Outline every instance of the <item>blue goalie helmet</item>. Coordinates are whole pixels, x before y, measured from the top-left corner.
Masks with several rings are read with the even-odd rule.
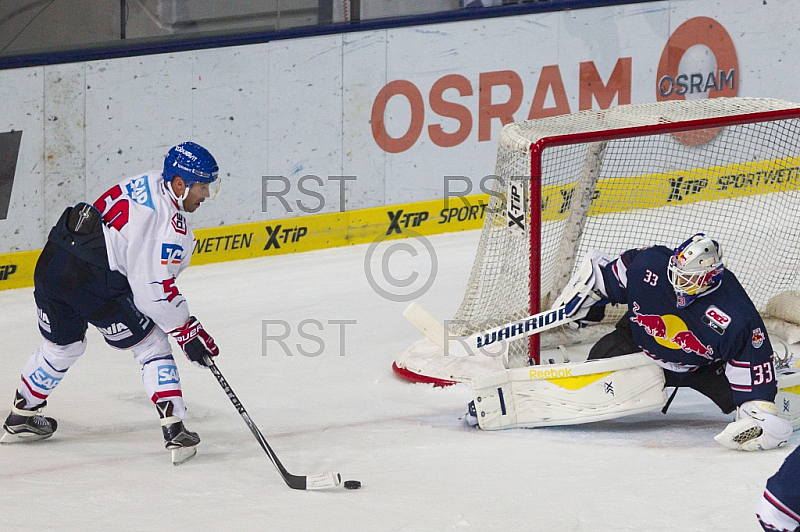
[[[219,167],[213,155],[205,148],[193,142],[185,142],[172,147],[169,151],[164,162],[163,179],[170,183],[175,175],[180,176],[189,189],[195,183],[212,183],[218,180],[219,174]]]
[[[678,307],[686,307],[697,297],[701,294],[711,290],[720,284],[725,268],[721,249],[718,243],[701,232],[693,236],[676,248],[668,263],[668,277],[678,297]]]

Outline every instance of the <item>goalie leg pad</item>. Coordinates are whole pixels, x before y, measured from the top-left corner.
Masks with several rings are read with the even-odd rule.
[[[561,364],[510,369],[481,376],[472,381],[476,415],[480,429],[493,430],[520,427],[558,426],[605,420],[648,411],[660,409],[667,400],[664,371],[641,352],[623,356],[574,364]]]
[[[775,399],[775,403],[777,410],[777,415],[785,419],[791,423],[794,431],[800,429],[800,372],[781,374],[778,379],[778,391]]]

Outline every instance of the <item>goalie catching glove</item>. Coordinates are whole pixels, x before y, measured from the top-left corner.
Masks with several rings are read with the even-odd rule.
[[[724,431],[716,436],[715,440],[724,446],[736,450],[751,451],[773,449],[787,442],[793,431],[791,423],[777,415],[777,410],[774,403],[769,401],[754,400],[746,402],[737,408],[736,420],[728,425]]]
[[[584,327],[590,322],[598,322],[602,320],[607,296],[601,268],[611,261],[609,257],[597,251],[590,251],[584,258],[579,267],[555,302],[553,308],[565,305],[565,315],[573,320],[569,325],[576,328]]]
[[[188,359],[195,365],[199,367],[208,367],[205,361],[205,357],[213,357],[219,355],[219,350],[214,340],[205,330],[199,321],[192,315],[183,326],[170,332],[174,337]]]

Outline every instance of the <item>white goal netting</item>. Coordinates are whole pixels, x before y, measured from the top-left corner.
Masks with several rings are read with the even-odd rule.
[[[714,99],[636,104],[510,124],[502,130],[498,143],[495,184],[466,292],[449,328],[452,335],[467,335],[529,315],[531,311],[549,307],[587,251],[595,249],[613,256],[631,248],[659,244],[674,247],[694,233],[703,231],[721,242],[727,266],[735,273],[765,318],[779,318],[782,322],[800,323],[800,112],[800,104],[772,99],[719,98]],[[562,330],[541,339],[542,346],[594,340],[599,334],[590,327],[573,336]],[[532,354],[527,339],[511,345],[510,364],[523,365]],[[612,325],[622,314],[611,309],[605,321]],[[539,195],[540,217],[531,207]]]

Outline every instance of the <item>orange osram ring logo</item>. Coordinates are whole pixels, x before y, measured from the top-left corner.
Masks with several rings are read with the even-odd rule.
[[[737,96],[738,88],[738,61],[734,44],[730,36],[723,26],[715,20],[707,17],[695,17],[681,24],[671,35],[662,53],[657,72],[656,101],[675,100],[686,100],[686,94],[707,93],[708,98]],[[679,72],[681,60],[689,49],[697,45],[703,45],[710,49],[716,59],[716,69],[706,72],[683,73]],[[687,145],[698,145],[710,141],[722,128],[712,128],[690,132],[672,134],[676,139]]]

